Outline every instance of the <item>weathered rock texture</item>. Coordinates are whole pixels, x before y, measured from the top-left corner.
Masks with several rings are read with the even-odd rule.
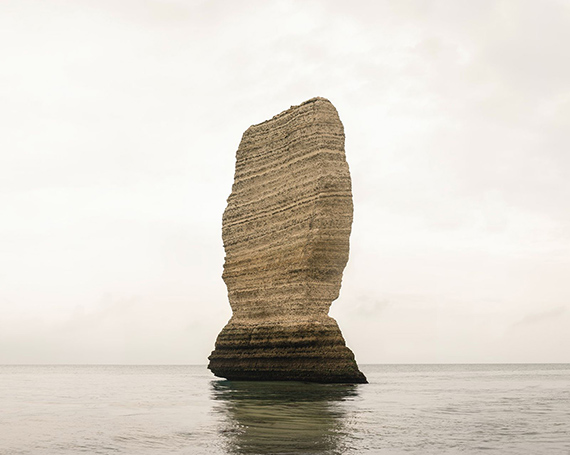
[[[348,258],[353,209],[349,169],[345,158],[343,126],[333,105],[325,98],[314,98],[290,109],[265,122],[250,127],[244,134],[236,155],[235,179],[223,218],[222,235],[226,254],[223,276],[234,315],[218,336],[208,367],[215,375],[233,380],[297,380],[319,382],[366,382],[364,375],[359,371],[352,352],[347,347],[336,321],[328,316],[329,307],[339,294],[343,270]]]

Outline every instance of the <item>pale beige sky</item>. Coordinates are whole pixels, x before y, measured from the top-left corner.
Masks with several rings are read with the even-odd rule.
[[[346,151],[353,178],[355,213],[350,257],[341,292],[331,311],[360,363],[467,362],[570,362],[570,63],[570,1],[365,1],[3,0],[0,11],[0,363],[205,363],[217,334],[230,316],[222,270],[221,216],[233,179],[234,154],[245,129],[313,96],[327,96],[337,108],[347,131]]]

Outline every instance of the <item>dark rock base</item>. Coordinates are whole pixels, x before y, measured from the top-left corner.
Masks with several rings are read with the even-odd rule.
[[[347,346],[335,320],[327,316],[325,320],[301,321],[285,324],[268,323],[264,324],[248,324],[232,319],[224,328],[217,338],[215,349],[210,356],[208,368],[217,376],[232,380],[276,381],[298,381],[328,383],[367,383],[366,377],[359,371],[353,353]]]

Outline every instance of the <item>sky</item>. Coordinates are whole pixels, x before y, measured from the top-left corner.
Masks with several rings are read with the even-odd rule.
[[[224,257],[220,222],[233,179],[235,155],[242,133],[250,126],[317,95],[333,102],[345,127],[347,157],[352,175],[355,210],[350,255],[340,295],[330,309],[359,363],[469,363],[570,362],[570,57],[570,0],[337,1],[333,0],[216,1],[194,0],[2,0],[0,12],[0,363],[204,364],[231,312],[221,275]]]

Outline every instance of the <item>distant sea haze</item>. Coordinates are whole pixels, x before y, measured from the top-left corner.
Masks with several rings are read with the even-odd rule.
[[[194,455],[235,454],[477,454],[570,454],[570,364],[493,364],[489,365],[363,365],[362,369],[371,383],[361,385],[317,384],[294,382],[233,382],[213,377],[205,366],[86,366],[80,365],[0,366],[0,454],[190,454]]]

